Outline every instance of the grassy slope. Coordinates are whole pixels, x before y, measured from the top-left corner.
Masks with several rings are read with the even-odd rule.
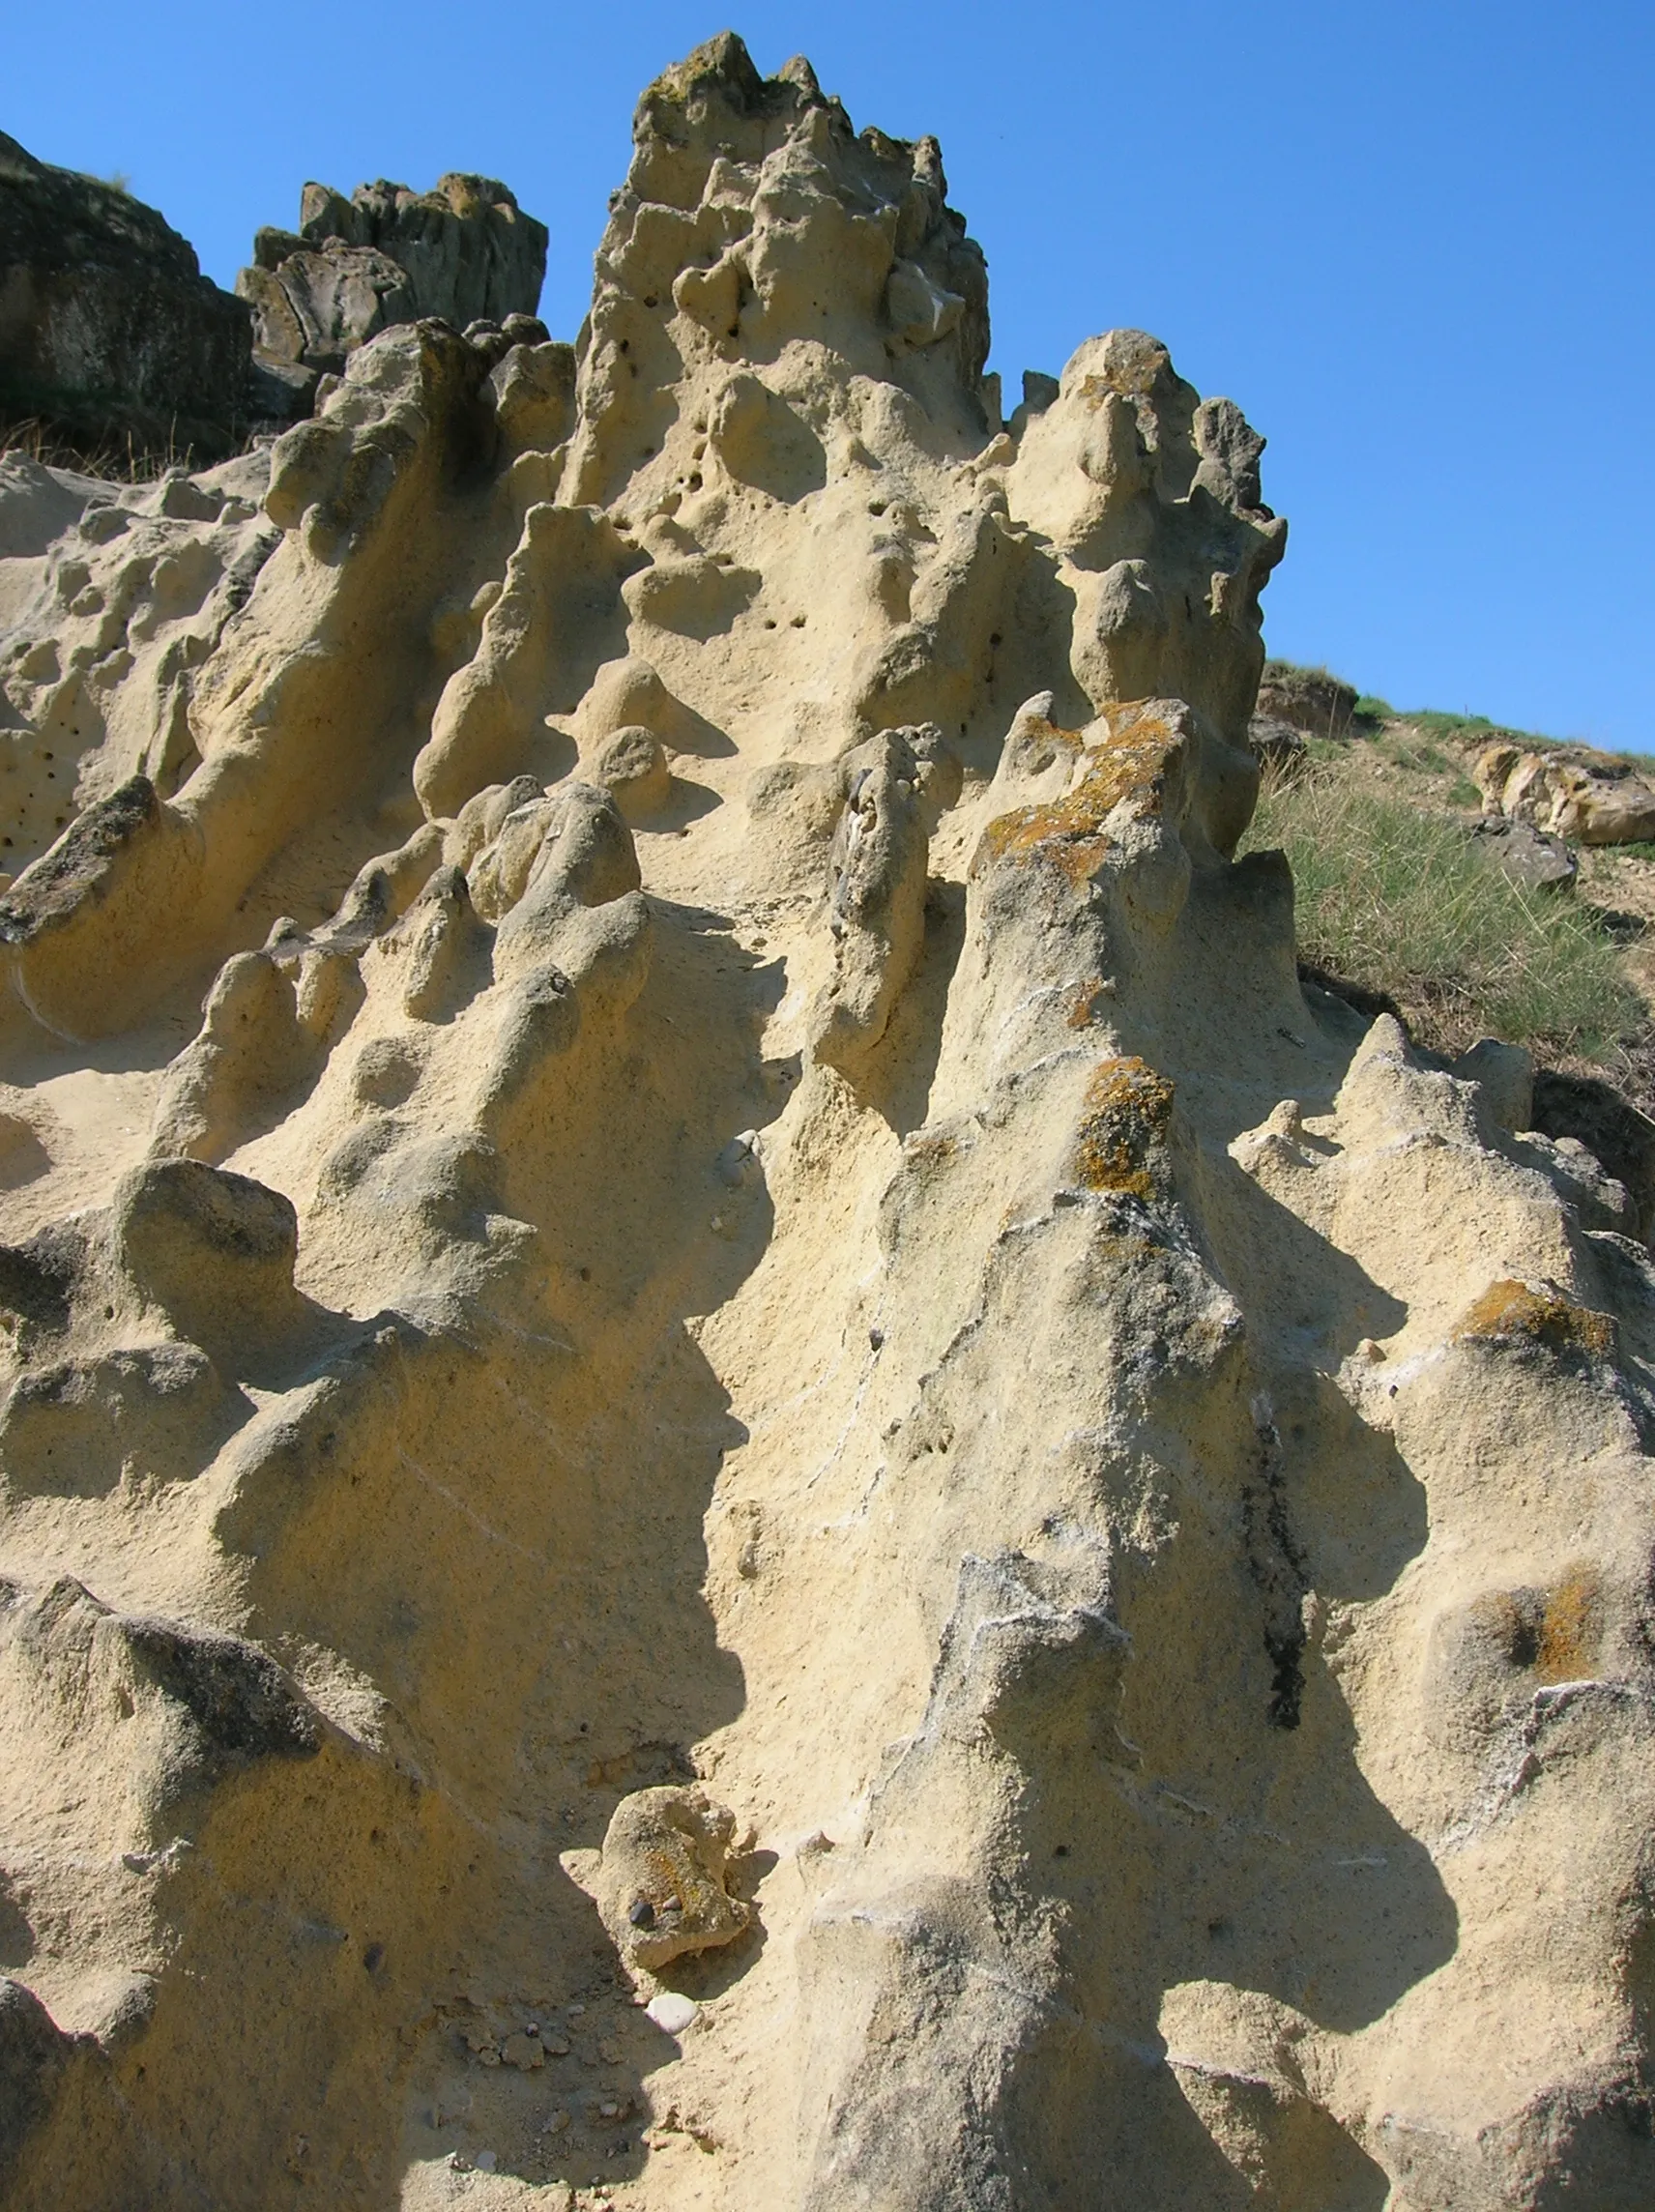
[[[1541,1062],[1604,1073],[1650,1111],[1655,1094],[1655,863],[1644,847],[1582,852],[1580,883],[1574,892],[1525,892],[1508,881],[1467,830],[1481,804],[1467,771],[1479,749],[1497,737],[1543,744],[1476,718],[1430,713],[1396,715],[1382,701],[1363,700],[1355,736],[1310,742],[1307,771],[1289,782],[1267,782],[1244,850],[1277,846],[1289,853],[1297,888],[1300,946],[1305,960],[1398,1003],[1421,1042],[1453,1053],[1486,1033],[1527,1044]]]

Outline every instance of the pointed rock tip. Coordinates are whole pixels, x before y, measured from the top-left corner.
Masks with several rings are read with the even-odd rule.
[[[801,95],[807,103],[822,103],[824,98],[818,77],[808,58],[800,53],[790,58],[777,73],[776,81],[792,84]]]
[[[764,82],[742,40],[734,31],[726,30],[694,48],[685,59],[663,72],[648,89],[645,98],[661,95],[681,101],[687,99],[697,86],[715,82],[739,108],[748,113],[762,102]]]

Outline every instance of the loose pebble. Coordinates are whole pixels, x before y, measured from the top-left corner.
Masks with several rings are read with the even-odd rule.
[[[476,2169],[484,2172],[494,2172],[498,2163],[497,2154],[493,2149],[485,2149],[477,2153],[475,2160]]]
[[[679,2036],[696,2020],[699,2009],[695,2002],[676,1992],[662,1991],[653,1997],[645,2009],[652,2022],[666,2034]]]

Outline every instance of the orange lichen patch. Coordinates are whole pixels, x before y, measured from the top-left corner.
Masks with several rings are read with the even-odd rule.
[[[1182,742],[1180,734],[1156,715],[1140,714],[1085,750],[1078,782],[1061,800],[1016,809],[987,824],[972,863],[972,874],[1002,859],[1026,860],[1038,857],[1054,861],[1077,887],[1092,873],[1110,844],[1103,828],[1113,810],[1126,800],[1136,800],[1140,814],[1159,814],[1163,804],[1167,768]]]
[[[1095,1190],[1116,1190],[1147,1200],[1156,1186],[1155,1156],[1164,1144],[1174,1097],[1174,1086],[1135,1055],[1100,1062],[1088,1082],[1085,1112],[1077,1133],[1072,1172],[1082,1186]]]
[[[1579,1562],[1565,1569],[1561,1580],[1549,1591],[1530,1587],[1488,1593],[1472,1609],[1481,1625],[1490,1633],[1514,1668],[1533,1672],[1541,1682],[1553,1683],[1579,1679],[1590,1673],[1601,1634],[1600,1585],[1592,1567]]]
[[[1612,1354],[1616,1336],[1611,1317],[1575,1304],[1553,1285],[1533,1286],[1507,1278],[1491,1285],[1470,1307],[1451,1333],[1454,1341],[1481,1341],[1603,1357]]]
[[[1589,1672],[1598,1638],[1599,1588],[1596,1577],[1588,1566],[1579,1565],[1568,1570],[1559,1585],[1548,1594],[1539,1632],[1535,1669],[1542,1681],[1553,1682],[1578,1679]]]
[[[1094,1002],[1102,986],[1099,981],[1094,980],[1087,984],[1071,1003],[1066,1017],[1067,1027],[1077,1030],[1089,1026],[1094,1016]]]
[[[683,1870],[664,1851],[652,1848],[643,1854],[648,1883],[640,1885],[640,1894],[645,1895],[656,1908],[675,1904],[682,1911],[689,1902],[684,1893],[685,1885],[682,1878]]]

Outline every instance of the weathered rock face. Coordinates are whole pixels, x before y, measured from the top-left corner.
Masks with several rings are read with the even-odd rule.
[[[937,148],[857,132],[801,62],[769,81],[724,38],[646,93],[580,350],[423,321],[380,333],[272,455],[110,502],[41,470],[0,482],[16,875],[0,905],[9,987],[0,1145],[0,2039],[7,2202],[102,2212],[135,2201],[384,2202],[512,2204],[528,2184],[628,2178],[642,2206],[954,2212],[1076,2206],[1642,2206],[1651,2197],[1654,1277],[1639,1208],[1579,1135],[1540,1133],[1524,1056],[1491,1042],[1449,1069],[1295,978],[1292,883],[1280,856],[1233,857],[1254,801],[1260,590],[1284,545],[1240,413],[1192,392],[1142,333],[1092,339],[1001,428],[979,255],[948,204]]]
[[[0,133],[0,406],[15,417],[43,417],[91,440],[134,436],[139,446],[218,454],[229,450],[245,408],[251,324],[247,307],[200,275],[194,250],[158,214],[118,188],[35,160],[16,141]]]
[[[354,349],[391,326],[434,316],[460,328],[534,316],[543,279],[548,233],[543,224],[522,212],[509,189],[494,179],[450,173],[426,194],[383,181],[360,187],[349,200],[330,188],[309,183],[303,190],[299,232],[263,228],[255,238],[254,264],[239,273],[236,289],[252,309],[261,376],[267,389],[285,381],[296,410],[315,387],[303,370],[338,372]]]
[[[1308,735],[1323,738],[1340,738],[1348,733],[1359,695],[1353,686],[1323,669],[1303,667],[1289,662],[1273,661],[1266,665],[1258,693],[1259,715],[1276,720]]]
[[[1541,753],[1502,740],[1483,747],[1471,769],[1487,813],[1533,826],[1551,834],[1573,837],[1588,846],[1637,842],[1655,836],[1655,789],[1626,766],[1598,754],[1560,748]]]

